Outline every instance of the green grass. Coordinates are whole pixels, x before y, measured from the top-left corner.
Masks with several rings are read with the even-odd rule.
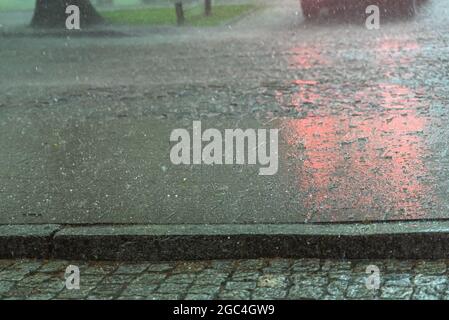
[[[35,0],[0,0],[0,11],[13,11],[30,10],[34,10]]]
[[[131,9],[108,11],[101,12],[101,15],[108,21],[112,23],[132,25],[157,25],[176,24],[176,18],[174,9],[164,8],[152,8],[150,9]]]
[[[99,7],[100,13],[109,21],[116,24],[135,25],[176,25],[176,19],[174,6],[165,7],[149,6],[142,6],[142,0],[114,0],[114,7],[106,8]],[[257,8],[255,5],[248,4],[236,5],[213,5],[212,10],[212,15],[208,17],[204,16],[202,1],[194,7],[185,7],[185,13],[186,25],[195,26],[214,26],[219,25]],[[35,5],[35,0],[0,0],[0,12],[7,11],[33,10]],[[155,1],[155,3],[165,3],[165,1]],[[97,2],[92,0],[92,4]]]
[[[102,16],[112,23],[131,25],[176,25],[176,17],[174,7],[168,8],[154,8],[132,9],[108,11],[101,12]],[[246,4],[248,5],[217,5],[212,7],[212,15],[207,17],[203,15],[203,6],[198,6],[191,8],[185,10],[186,25],[197,26],[216,26],[239,16],[256,8],[254,5]]]

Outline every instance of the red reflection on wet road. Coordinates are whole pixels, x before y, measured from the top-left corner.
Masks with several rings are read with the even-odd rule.
[[[395,53],[400,53],[407,50],[417,50],[420,48],[418,44],[415,40],[410,39],[410,40],[397,39],[393,38],[383,38],[378,41],[378,44],[375,49],[376,51],[383,52],[390,54]]]
[[[306,46],[295,47],[289,51],[292,55],[289,60],[290,67],[294,68],[305,69],[309,69],[315,66],[320,65],[325,65],[330,62],[324,57],[321,54],[322,49],[314,47]]]
[[[321,97],[313,84],[302,85],[300,91],[312,91],[312,94],[306,92],[291,97],[293,105],[307,113],[307,102],[327,102],[316,107],[320,110],[303,119],[288,119],[284,121],[282,130],[285,141],[297,150],[298,143],[302,145],[299,157],[304,160],[298,167],[299,189],[304,198],[304,205],[310,212],[308,219],[315,221],[335,220],[410,219],[422,218],[427,214],[422,204],[426,195],[430,193],[429,187],[419,180],[427,172],[423,162],[426,151],[422,135],[426,125],[426,119],[419,116],[417,110],[419,103],[409,88],[394,84],[381,84],[356,92],[355,97],[356,104],[333,113],[329,97]]]

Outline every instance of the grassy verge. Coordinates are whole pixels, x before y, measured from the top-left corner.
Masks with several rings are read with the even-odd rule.
[[[173,6],[168,7],[142,6],[142,0],[114,0],[114,5],[118,7],[116,10],[114,7],[106,8],[99,7],[100,13],[108,21],[115,24],[136,25],[176,25],[176,19],[175,11]],[[257,9],[255,5],[250,4],[216,5],[212,6],[212,15],[207,17],[204,14],[202,2],[197,6],[186,8],[185,13],[186,25],[195,26],[214,26],[219,25],[236,18],[252,10]],[[27,10],[33,10],[35,5],[35,0],[0,0],[0,12]],[[130,8],[130,6],[140,5],[142,7],[134,7]],[[123,7],[118,9],[121,5]]]
[[[34,10],[35,0],[0,0],[0,12],[3,11],[13,11],[30,10]]]
[[[174,8],[145,8],[143,9],[134,9],[118,10],[101,12],[102,16],[106,18],[111,23],[131,25],[176,25],[176,17]],[[216,26],[235,18],[256,8],[254,5],[247,4],[243,5],[217,5],[212,7],[212,15],[207,17],[203,13],[203,7],[199,6],[187,9],[185,12],[186,25],[197,26]]]

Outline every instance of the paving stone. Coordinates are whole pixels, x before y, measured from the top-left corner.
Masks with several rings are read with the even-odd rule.
[[[28,295],[26,299],[29,300],[50,300],[54,298],[55,298],[56,295],[55,294],[47,293],[42,293],[40,294],[36,294]]]
[[[252,271],[256,270],[261,269],[266,266],[266,261],[262,259],[251,259],[249,260],[237,260],[235,263],[235,269],[238,271]]]
[[[136,277],[136,275],[134,274],[112,274],[114,275],[109,275],[104,277],[101,281],[100,283],[103,284],[124,284],[132,282]]]
[[[442,298],[443,297],[442,290],[438,290],[438,289],[431,286],[426,286],[428,287],[420,287],[415,290],[412,297],[413,299],[422,300],[438,300]]]
[[[260,277],[261,273],[256,271],[257,272],[247,272],[249,271],[244,272],[240,271],[236,271],[236,272],[232,274],[231,279],[233,281],[258,281],[256,280]]]
[[[146,297],[145,296],[131,295],[122,295],[118,297],[117,300],[146,300]]]
[[[163,273],[145,273],[147,274],[143,274],[137,277],[133,282],[138,283],[140,283],[144,285],[153,284],[158,284],[160,283],[167,278],[167,275]]]
[[[66,286],[65,280],[57,278],[51,278],[42,285],[46,288],[44,289],[46,289],[54,291],[59,291],[65,288]]]
[[[414,267],[415,263],[415,261],[405,260],[386,260],[385,265],[385,272],[390,273],[390,272],[401,273],[407,272],[411,271]]]
[[[260,300],[264,300],[269,299],[267,300],[278,299],[284,299],[287,295],[287,291],[285,288],[273,287],[265,287],[261,288],[256,288],[253,293],[252,299]]]
[[[364,274],[360,275],[361,274],[354,274],[356,275],[352,275],[350,279],[350,283],[353,284],[361,285],[366,286],[367,281],[369,276],[368,274]],[[380,278],[381,281],[383,279],[381,275]]]
[[[225,272],[229,272],[234,269],[234,262],[229,260],[215,260],[211,262],[209,268],[215,270]]]
[[[262,269],[262,273],[265,274],[281,273],[286,274],[290,269],[292,264],[292,260],[288,259],[273,259],[272,261],[268,261],[268,266]]]
[[[159,263],[157,264],[149,264],[147,269],[146,272],[166,272],[171,270],[174,268],[174,264],[166,263]]]
[[[189,284],[193,282],[195,280],[196,276],[195,274],[183,273],[185,274],[179,274],[169,275],[171,276],[167,277],[166,282],[184,284]]]
[[[194,281],[194,284],[202,284],[219,285],[223,283],[228,277],[229,275],[228,273],[224,273],[218,272],[219,273],[209,272],[204,272],[206,273],[201,273],[197,275]]]
[[[42,273],[65,273],[66,268],[70,265],[72,264],[65,261],[54,260],[52,261],[47,261],[46,263],[42,264],[38,271]]]
[[[33,290],[42,293],[58,293],[65,288],[65,280],[55,278],[51,278],[42,282],[37,283],[33,281],[31,282],[25,282],[21,281],[16,284],[16,288],[23,288],[23,290],[32,292]]]
[[[204,270],[198,273],[197,274],[197,278],[203,276],[208,277],[206,276],[218,275],[218,276],[226,278],[231,275],[232,271],[223,270],[219,269],[204,269]]]
[[[288,298],[291,299],[318,299],[324,296],[325,294],[325,290],[323,287],[315,286],[301,286],[296,285],[289,289]]]
[[[406,299],[410,299],[411,296],[413,292],[413,288],[412,287],[400,286],[390,287],[386,286],[382,286],[381,289],[382,292],[380,297],[383,299],[389,299],[387,300],[398,299],[402,300]]]
[[[80,275],[81,277],[87,275],[105,275],[110,274],[115,271],[116,268],[117,270],[117,265],[113,264],[113,265],[108,264],[92,263],[93,264],[85,265],[81,265],[79,266],[75,264],[74,265],[79,267],[80,271]]]
[[[328,300],[326,301],[335,300],[343,300],[347,298],[343,297],[342,297],[338,295],[325,294],[324,296],[319,299],[322,300]]]
[[[308,273],[292,274],[291,278],[292,282],[294,285],[305,286],[325,286],[328,282],[328,278],[326,273],[320,273]]]
[[[220,286],[202,285],[201,285],[195,284],[197,285],[192,285],[188,290],[189,293],[196,294],[210,294],[214,295],[218,293],[220,289]]]
[[[187,290],[190,285],[191,284],[185,283],[162,283],[158,289],[157,290],[158,293],[172,293],[187,292]]]
[[[406,274],[387,274],[382,277],[382,280],[383,286],[396,287],[411,287],[412,285],[411,281],[412,277],[410,274],[404,273]]]
[[[119,266],[115,272],[115,274],[136,274],[143,273],[148,268],[149,264],[147,263],[134,263],[130,264],[124,264]]]
[[[422,286],[428,287],[426,286],[431,286],[439,288],[440,290],[444,290],[448,285],[449,284],[449,280],[447,276],[445,275],[426,275],[420,274],[414,277],[414,285],[419,287]]]
[[[43,292],[40,288],[34,287],[26,287],[14,286],[12,289],[7,292],[3,292],[3,296],[14,297],[26,297],[34,295],[45,294],[49,292]]]
[[[351,272],[350,271],[348,272],[343,272],[331,273],[333,272],[328,273],[329,282],[330,281],[347,281],[351,280],[352,276],[353,276]]]
[[[331,260],[326,260],[322,266],[321,269],[323,271],[331,272],[335,273],[343,271],[350,271],[351,269],[351,262],[349,261],[343,261],[335,260],[337,261]]]
[[[101,282],[104,278],[106,276],[100,275],[80,275],[80,287],[89,286],[95,286]]]
[[[23,297],[17,296],[5,296],[1,298],[3,299],[2,300],[8,301],[9,300],[26,300],[27,298],[27,296],[21,296]]]
[[[93,294],[89,294],[86,299],[87,300],[113,300],[117,297],[114,295],[109,295]]]
[[[149,300],[177,300],[181,299],[181,295],[176,293],[172,294],[154,293],[149,296],[145,298]]]
[[[29,260],[19,260],[9,268],[18,272],[22,272],[27,274],[36,270],[43,265],[41,261]]]
[[[219,299],[226,300],[249,300],[251,297],[251,295],[250,291],[246,290],[225,290],[219,294]]]
[[[178,263],[173,270],[172,273],[195,273],[199,272],[203,270],[209,266],[209,262],[184,262],[182,263]]]
[[[25,286],[37,286],[52,278],[52,276],[44,273],[37,273],[39,274],[34,274],[30,276],[24,278],[18,282],[18,285]]]
[[[230,281],[226,283],[225,288],[227,290],[243,290],[254,289],[256,288],[256,284],[255,282],[243,281]]]
[[[260,276],[257,281],[257,286],[260,287],[282,288],[284,288],[287,286],[287,277],[283,275],[268,274],[266,275]]]
[[[154,284],[152,285],[143,285],[139,283],[133,283],[126,287],[121,294],[123,296],[141,296],[143,297],[148,296],[155,292],[158,287],[159,286]]]
[[[350,299],[372,299],[376,297],[380,291],[376,290],[369,290],[366,286],[365,284],[353,283],[354,284],[349,284],[346,291],[346,297]]]
[[[349,280],[331,280],[328,284],[326,288],[327,294],[338,297],[343,298],[349,285]]]
[[[289,273],[290,271],[288,269],[286,270],[282,268],[267,267],[262,269],[262,274],[283,274],[285,275]]]
[[[13,281],[6,281],[0,280],[0,295],[9,291],[15,284],[15,282]]]
[[[200,294],[190,293],[186,295],[185,299],[188,300],[211,300],[215,299],[215,295],[213,294]]]
[[[447,261],[440,260],[438,261],[421,261],[417,262],[417,263],[414,270],[416,274],[440,274],[440,275],[445,273],[447,269],[446,262]]]
[[[123,285],[117,284],[99,284],[95,289],[91,291],[91,295],[100,296],[114,296],[118,295],[122,290],[123,292]]]
[[[314,272],[320,270],[320,260],[318,259],[300,259],[293,262],[292,268],[291,268],[293,272]]]
[[[80,289],[72,289],[74,290],[63,289],[56,297],[56,299],[82,299],[86,298],[95,287],[93,286],[80,286]]]
[[[19,271],[11,269],[6,269],[0,272],[0,279],[3,281],[18,281],[23,279],[29,272],[25,271]]]

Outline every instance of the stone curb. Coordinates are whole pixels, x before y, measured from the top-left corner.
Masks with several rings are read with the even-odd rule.
[[[9,225],[0,226],[0,258],[43,258],[103,260],[146,260],[151,261],[174,260],[239,259],[270,257],[301,258],[374,259],[390,258],[405,259],[440,259],[449,257],[449,221],[398,222],[357,224],[299,224],[277,225],[272,224],[256,225],[110,225],[88,226],[40,225]]]
[[[47,258],[51,255],[52,249],[51,247],[54,234],[61,228],[59,225],[54,225],[49,224],[45,225],[0,225],[0,258],[23,258],[27,257],[36,258]]]

